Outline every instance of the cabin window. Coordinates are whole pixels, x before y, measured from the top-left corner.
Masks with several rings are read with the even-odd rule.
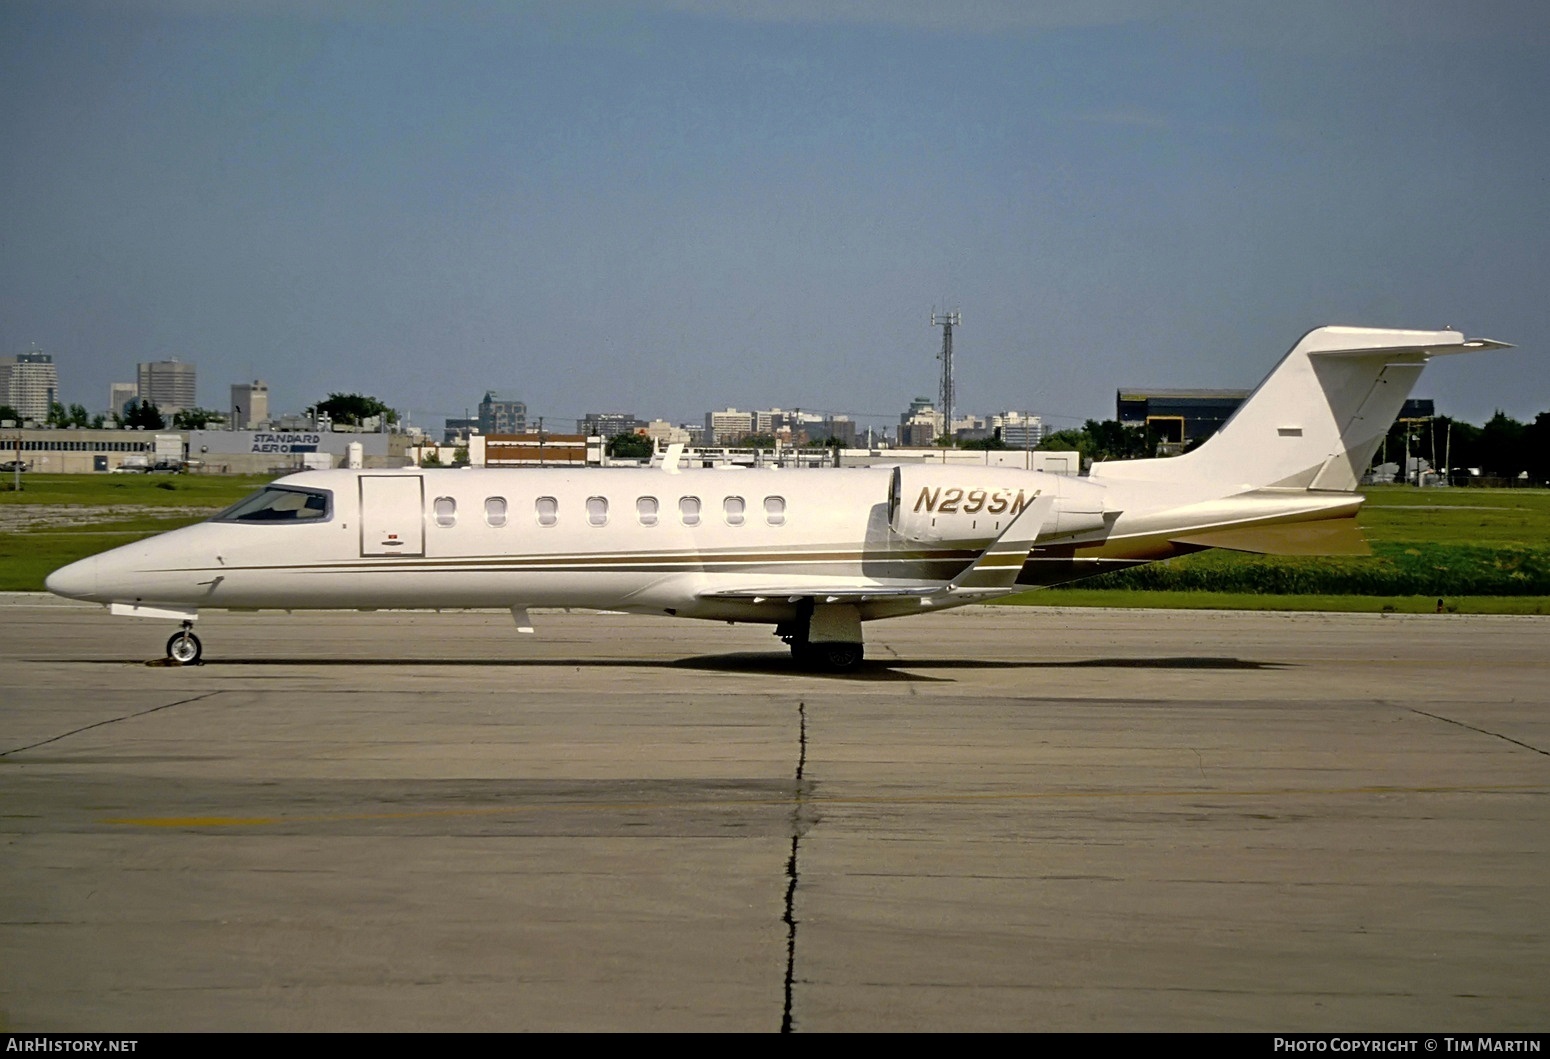
[[[733,526],[741,526],[744,521],[746,505],[743,497],[731,496],[724,499],[724,512],[727,523]]]
[[[602,526],[606,524],[608,516],[608,502],[606,498],[593,496],[587,499],[586,504],[587,514],[589,523],[594,526]]]
[[[547,527],[555,525],[557,521],[557,500],[552,497],[540,497],[534,502],[538,525]]]
[[[444,496],[435,498],[433,508],[436,525],[443,527],[450,527],[454,525],[456,520],[456,502],[453,498]]]
[[[331,492],[270,486],[259,491],[214,516],[211,521],[244,522],[272,522],[289,523],[326,520],[330,515]]]
[[[694,526],[699,524],[701,515],[701,503],[698,497],[687,496],[680,498],[679,507],[682,523],[687,526]]]
[[[639,523],[644,526],[653,526],[657,524],[659,507],[657,499],[653,497],[639,497],[636,504]]]
[[[774,496],[764,498],[764,506],[767,523],[772,526],[784,525],[785,520],[785,511],[786,503],[783,498]]]
[[[487,524],[492,527],[503,527],[507,520],[507,501],[501,497],[492,497],[485,500],[485,516]]]

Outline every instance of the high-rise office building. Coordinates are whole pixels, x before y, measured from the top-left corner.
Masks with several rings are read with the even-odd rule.
[[[610,439],[619,435],[633,433],[647,425],[632,413],[622,412],[588,412],[585,418],[577,421],[577,432],[583,436],[599,436]]]
[[[733,407],[721,411],[707,412],[705,416],[705,424],[706,444],[719,445],[731,445],[754,433],[755,417],[752,412],[740,412]]]
[[[153,405],[165,416],[177,411],[196,407],[196,370],[194,365],[172,359],[138,364],[138,398]]]
[[[108,406],[109,413],[123,416],[128,414],[131,405],[138,405],[138,385],[133,382],[115,382],[110,384],[110,394]]]
[[[999,430],[1001,439],[1007,449],[1035,449],[1043,437],[1043,429],[1041,417],[1027,412],[1013,411],[1005,411],[988,417],[988,426],[992,432]]]
[[[22,421],[47,419],[52,404],[58,401],[58,378],[52,355],[38,352],[30,352],[0,358],[0,404],[9,405],[20,415]]]
[[[248,383],[238,383],[231,386],[231,412],[229,422],[232,429],[243,430],[254,429],[268,420],[268,385],[259,379]]]
[[[934,407],[929,397],[918,396],[911,403],[908,410],[901,414],[898,435],[898,443],[903,447],[930,447],[942,431],[942,416]]]
[[[838,441],[842,447],[855,447],[857,440],[856,423],[847,416],[826,415],[819,424],[807,426],[807,432],[811,440],[821,442],[831,440]]]
[[[525,403],[517,399],[509,392],[487,391],[479,406],[478,423],[480,433],[487,435],[494,434],[508,435],[525,433],[527,426],[527,411]]]

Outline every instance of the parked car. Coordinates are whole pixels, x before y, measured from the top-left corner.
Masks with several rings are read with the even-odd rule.
[[[24,461],[16,460],[11,460],[0,464],[0,472],[11,473],[18,471],[24,472],[30,470]]]

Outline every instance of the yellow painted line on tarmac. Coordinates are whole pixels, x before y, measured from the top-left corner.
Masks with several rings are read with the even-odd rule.
[[[1434,785],[1418,786],[1370,785],[1341,788],[1186,789],[1178,790],[1085,790],[1008,793],[985,792],[958,794],[829,797],[804,795],[799,799],[805,806],[845,806],[948,804],[1074,800],[1105,800],[1139,798],[1197,799],[1290,796],[1365,796],[1397,794],[1518,793],[1550,793],[1546,784],[1510,784],[1506,785]],[[403,820],[484,816],[547,811],[630,812],[715,807],[727,808],[787,806],[798,800],[795,795],[779,798],[701,802],[596,803],[570,802],[370,813],[313,814],[292,816],[260,816],[114,817],[100,822],[111,825],[166,829],[195,828],[258,827],[287,824]]]

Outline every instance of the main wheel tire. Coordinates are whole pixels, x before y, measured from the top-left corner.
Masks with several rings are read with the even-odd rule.
[[[198,662],[202,654],[202,645],[198,637],[191,632],[181,631],[172,636],[167,643],[166,652],[168,658],[183,665],[193,664]]]
[[[832,672],[845,672],[852,671],[859,667],[863,660],[864,652],[863,643],[826,642],[809,645],[810,656],[819,668]]]

